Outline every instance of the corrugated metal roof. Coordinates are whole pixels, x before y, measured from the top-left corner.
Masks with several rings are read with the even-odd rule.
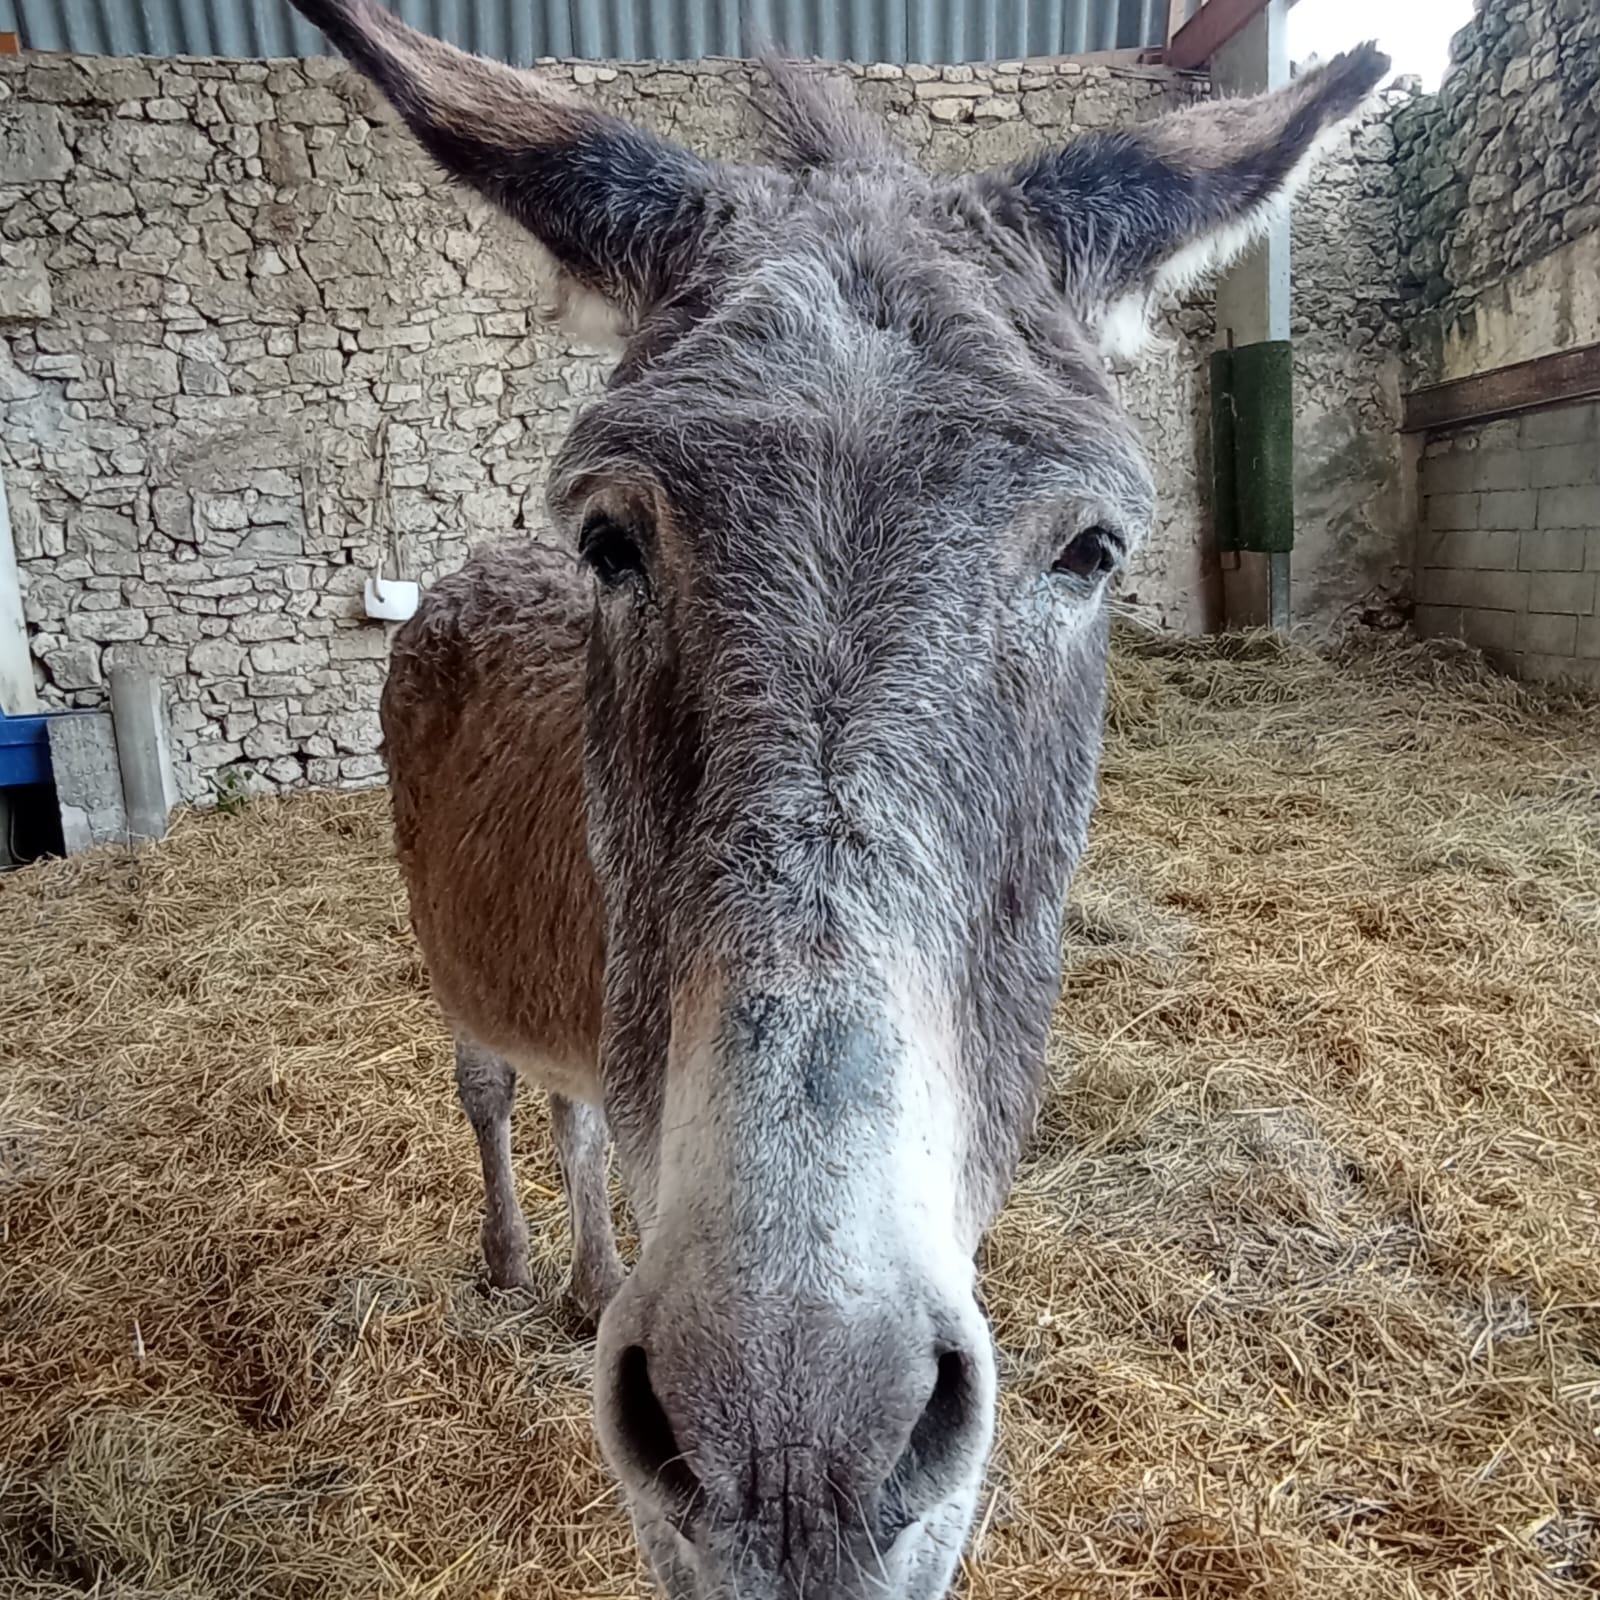
[[[768,44],[797,55],[839,60],[950,63],[1131,48],[1163,44],[1169,0],[388,0],[394,10],[413,25],[481,54],[525,65],[543,55],[592,59],[679,60],[711,55],[744,56]],[[16,31],[24,48],[95,53],[253,57],[315,54],[327,49],[321,35],[281,0],[0,0],[0,31]]]

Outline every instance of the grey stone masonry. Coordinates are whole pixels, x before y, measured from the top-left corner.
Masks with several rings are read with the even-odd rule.
[[[1458,430],[1429,442],[1421,466],[1424,524],[1418,550],[1416,627],[1425,635],[1460,637],[1488,651],[1502,666],[1523,676],[1600,684],[1600,403],[1592,400]],[[1524,487],[1474,487],[1515,482]]]
[[[571,343],[536,314],[544,290],[534,255],[518,230],[440,176],[365,83],[333,59],[254,61],[107,59],[36,55],[0,59],[0,446],[39,692],[47,706],[103,708],[112,671],[136,658],[168,683],[174,767],[182,796],[380,780],[377,715],[389,634],[362,614],[363,581],[378,570],[428,585],[484,540],[542,536],[545,469],[578,408],[604,385],[608,359]],[[1329,529],[1325,568],[1303,565],[1310,619],[1334,619],[1405,586],[1394,522],[1396,371],[1394,188],[1389,133],[1380,115],[1353,131],[1322,173],[1294,234],[1308,298],[1296,377],[1307,400],[1308,536]],[[954,172],[1022,158],[1079,133],[1125,126],[1189,102],[1204,85],[1155,69],[1056,61],[945,68],[854,68],[857,93],[931,169]],[[1206,359],[1215,325],[1207,292],[1164,307],[1161,343],[1114,374],[1153,458],[1161,518],[1125,595],[1156,623],[1189,630],[1204,623],[1209,552]],[[693,65],[548,63],[542,69],[623,114],[708,153],[748,157],[758,142],[746,64],[714,60]]]
[[[541,533],[545,470],[575,411],[604,384],[608,359],[571,343],[536,315],[544,286],[534,253],[517,229],[443,179],[365,83],[332,59],[257,61],[153,60],[27,56],[0,59],[0,446],[40,695],[48,706],[104,707],[110,671],[135,654],[169,683],[176,776],[185,799],[237,789],[376,782],[382,776],[376,709],[389,644],[384,625],[363,618],[362,583],[376,569],[426,583],[461,564],[471,543]],[[1080,131],[1116,126],[1187,102],[1197,86],[1173,75],[1051,63],[988,69],[864,69],[858,91],[934,169],[953,170],[1018,158]],[[1171,349],[1120,376],[1133,410],[1156,447],[1166,511],[1136,586],[1160,616],[1182,611],[1202,541],[1200,414],[1210,314],[1204,297],[1171,309]],[[579,63],[545,69],[662,133],[716,154],[750,155],[758,134],[744,65],[717,61],[689,67]]]
[[[1296,534],[1293,585],[1296,625],[1321,633],[1336,632],[1340,623],[1393,612],[1393,600],[1410,589],[1411,515],[1407,495],[1414,478],[1399,435],[1403,381],[1403,307],[1398,288],[1399,204],[1392,123],[1412,97],[1403,89],[1389,89],[1348,128],[1297,201],[1291,215]]]
[[[1408,299],[1437,313],[1427,326],[1445,326],[1469,314],[1480,291],[1568,243],[1600,229],[1600,5],[1594,0],[1480,0],[1474,16],[1452,41],[1450,69],[1437,96],[1420,97],[1394,119],[1401,193],[1401,289]],[[1423,348],[1415,352],[1425,377],[1432,354]]]

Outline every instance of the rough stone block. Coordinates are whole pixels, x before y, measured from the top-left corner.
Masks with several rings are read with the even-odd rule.
[[[73,168],[73,157],[66,140],[62,116],[52,106],[12,102],[0,108],[0,181],[7,185],[28,185],[47,182],[64,177]]]
[[[326,730],[338,750],[353,754],[362,754],[375,751],[381,742],[382,735],[376,711],[350,711],[328,718]]]
[[[276,114],[283,122],[314,126],[338,126],[349,121],[349,110],[337,95],[323,87],[282,93],[278,98]]]
[[[68,554],[88,556],[92,559],[117,550],[133,551],[137,549],[137,526],[133,519],[119,512],[99,509],[88,509],[68,516],[65,538],[65,549]],[[96,562],[96,566],[103,570],[103,563]]]
[[[243,753],[241,743],[216,738],[195,743],[189,750],[189,760],[194,766],[211,771],[237,761]]]
[[[252,647],[249,653],[251,667],[255,673],[275,677],[306,672],[326,664],[328,657],[326,644],[319,641],[294,642],[284,641],[268,641]]]
[[[314,349],[289,356],[287,362],[288,376],[293,383],[317,386],[337,386],[344,378],[344,362],[342,354],[336,349]]]
[[[163,280],[156,275],[122,271],[112,267],[87,266],[59,271],[54,280],[54,291],[61,305],[77,310],[125,314],[157,305],[163,297]]]
[[[94,643],[78,643],[46,651],[41,659],[52,685],[61,691],[94,689],[103,682],[99,649]]]
[[[237,547],[239,554],[252,556],[260,560],[278,562],[298,558],[304,554],[303,538],[298,528],[282,525],[254,526]]]
[[[263,725],[256,726],[243,737],[243,750],[246,757],[252,760],[265,761],[288,756],[293,752],[293,746],[286,729],[279,725]]]
[[[32,263],[16,267],[0,264],[0,323],[9,322],[43,320],[52,315],[53,303],[49,277],[43,264]],[[19,398],[0,393],[0,399]],[[10,367],[9,355],[5,363]]]
[[[84,166],[123,180],[199,182],[205,178],[216,148],[201,130],[186,123],[151,123],[116,119],[92,126],[83,136],[80,147]]]
[[[337,629],[329,639],[330,656],[336,661],[385,660],[389,653],[389,640],[386,630],[369,624],[363,627]]]
[[[133,608],[120,608],[102,611],[77,611],[68,616],[65,623],[68,634],[74,639],[107,643],[139,640],[149,632],[148,618],[143,611]]]
[[[994,91],[989,83],[974,81],[959,82],[946,80],[918,83],[913,90],[914,97],[919,100],[960,99],[985,99],[993,95]]]
[[[136,208],[133,192],[125,183],[84,179],[73,183],[68,190],[67,203],[70,209],[82,217],[111,216],[124,216],[133,213]]]
[[[69,854],[94,846],[126,839],[127,823],[113,721],[109,712],[84,712],[50,718],[46,723],[64,843]]]
[[[180,392],[180,375],[178,359],[173,353],[164,349],[130,346],[117,351],[113,361],[113,370],[120,392],[130,398],[149,399],[173,396]]]
[[[215,638],[203,640],[192,647],[189,653],[188,665],[191,672],[206,678],[233,678],[240,672],[245,653],[242,647],[226,639]]]
[[[237,123],[253,124],[270,121],[274,114],[273,102],[268,93],[260,87],[243,83],[223,83],[218,90],[219,103],[227,117]]]
[[[221,396],[230,394],[230,386],[225,372],[220,368],[209,363],[185,358],[180,364],[180,377],[182,392],[189,395],[206,395]]]

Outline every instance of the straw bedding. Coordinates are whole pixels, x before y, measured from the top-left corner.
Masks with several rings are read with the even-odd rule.
[[[982,1262],[1003,1365],[1002,1439],[963,1581],[976,1600],[1077,1596],[1213,1600],[1595,1593],[1600,1569],[1600,708],[1520,690],[1461,657],[1389,641],[1328,660],[1248,637],[1204,643],[1124,641],[1117,664],[1103,802],[1072,910],[1051,1090],[1031,1152]],[[525,1298],[486,1292],[477,1255],[477,1167],[388,851],[383,797],[319,795],[184,819],[164,845],[30,868],[0,885],[0,1595],[55,1600],[633,1596],[645,1590],[630,1538],[589,1435],[585,1350],[553,1309],[565,1252],[561,1202],[538,1108],[528,1098],[518,1124],[520,1170],[545,1289]]]

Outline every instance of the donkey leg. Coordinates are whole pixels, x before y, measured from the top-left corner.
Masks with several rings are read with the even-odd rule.
[[[532,1287],[528,1267],[528,1230],[516,1193],[511,1144],[511,1120],[516,1088],[516,1070],[499,1056],[459,1037],[455,1053],[458,1096],[478,1142],[485,1188],[485,1213],[482,1229],[482,1245],[491,1282],[501,1289]]]
[[[596,1107],[552,1093],[550,1099],[552,1128],[567,1201],[573,1244],[572,1271],[567,1296],[585,1323],[595,1323],[621,1285],[626,1274],[617,1247],[606,1184],[605,1163],[608,1133],[602,1113]]]

